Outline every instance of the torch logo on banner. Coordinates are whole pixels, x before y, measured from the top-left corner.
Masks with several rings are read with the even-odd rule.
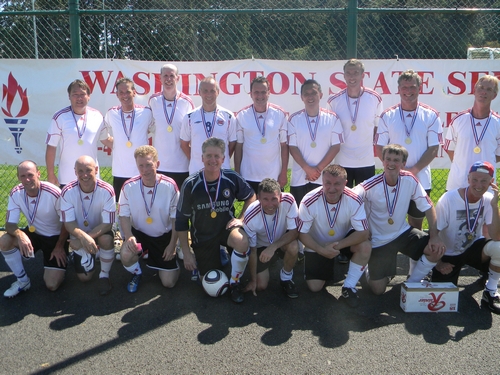
[[[2,111],[7,118],[4,119],[15,141],[15,149],[18,154],[21,154],[22,150],[21,143],[21,136],[29,119],[23,119],[22,117],[28,114],[29,110],[29,106],[27,93],[27,89],[23,90],[14,77],[10,72],[7,85],[3,84],[2,104]],[[20,107],[16,114],[15,107]]]

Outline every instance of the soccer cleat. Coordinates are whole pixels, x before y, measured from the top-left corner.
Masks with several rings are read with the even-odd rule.
[[[142,274],[134,274],[130,282],[128,283],[127,288],[128,292],[133,293],[135,293],[137,290],[140,283],[141,277],[142,279]]]
[[[297,263],[302,263],[304,261],[305,257],[305,256],[304,252],[298,252],[297,261]]]
[[[281,286],[286,295],[290,298],[298,298],[299,295],[296,289],[296,287],[293,281],[291,280],[287,280],[289,281],[281,281]]]
[[[99,279],[99,294],[103,296],[109,294],[112,288],[110,280],[106,277],[104,277]]]
[[[349,258],[345,255],[341,253],[337,256],[338,263],[341,264],[345,264],[349,263]]]
[[[238,303],[242,303],[244,300],[244,294],[241,288],[239,283],[232,283],[230,286],[230,295],[233,302]]]
[[[11,284],[11,287],[4,292],[4,297],[8,298],[12,298],[19,294],[22,291],[26,291],[31,288],[31,283],[29,278],[27,282],[22,282],[18,280],[17,280]]]
[[[500,314],[500,298],[498,294],[496,292],[494,296],[492,296],[490,292],[486,290],[484,290],[482,295],[481,304],[482,306],[487,308],[496,314]]]
[[[176,253],[179,260],[183,260],[184,259],[184,255],[181,247],[179,246],[177,246],[176,249]]]
[[[147,249],[143,251],[142,255],[142,259],[147,260],[149,256],[148,250]]]
[[[358,307],[359,301],[359,297],[355,288],[350,288],[342,287],[342,293],[341,295],[343,300],[347,303],[349,307],[353,308]]]

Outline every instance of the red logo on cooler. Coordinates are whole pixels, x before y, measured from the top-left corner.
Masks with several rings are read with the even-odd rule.
[[[441,301],[442,296],[446,293],[444,292],[442,292],[436,297],[435,293],[430,293],[431,297],[432,295],[432,300],[428,305],[428,309],[433,312],[438,311],[443,308],[445,307],[446,303],[443,301]]]

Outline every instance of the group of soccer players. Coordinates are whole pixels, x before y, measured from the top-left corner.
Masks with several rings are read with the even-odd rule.
[[[284,259],[280,273],[281,287],[289,298],[299,297],[292,274],[298,260],[304,259],[305,284],[313,293],[321,290],[332,277],[335,260],[349,265],[340,298],[353,308],[360,304],[356,285],[360,280],[375,294],[383,294],[391,278],[396,274],[396,254],[401,251],[411,259],[408,282],[419,282],[432,271],[432,280],[457,282],[461,267],[466,263],[488,274],[481,303],[492,311],[500,314],[497,286],[500,275],[500,226],[494,164],[500,159],[500,116],[490,109],[498,91],[498,78],[486,74],[475,84],[473,108],[456,115],[443,143],[441,119],[436,111],[418,100],[422,78],[413,70],[406,71],[397,79],[401,103],[383,111],[381,96],[362,85],[364,65],[354,58],[343,65],[346,88],[328,98],[329,109],[320,108],[323,95],[320,83],[311,79],[302,83],[301,96],[305,108],[289,115],[285,110],[269,102],[270,88],[266,77],[257,77],[251,82],[250,95],[253,103],[235,114],[217,103],[219,88],[214,77],[205,77],[198,86],[202,104],[195,109],[190,98],[177,90],[179,75],[177,67],[168,63],[161,68],[162,91],[151,96],[148,107],[133,103],[136,93],[133,81],[125,77],[116,82],[116,94],[120,104],[103,115],[88,106],[91,93],[87,83],[77,79],[68,86],[70,105],[54,114],[47,136],[46,161],[49,182],[41,181],[37,164],[25,160],[16,168],[20,183],[10,192],[4,236],[0,237],[0,249],[16,280],[3,295],[10,298],[30,288],[31,282],[23,267],[23,258],[33,257],[36,250],[43,250],[46,287],[54,292],[64,280],[70,246],[78,279],[90,281],[96,267],[96,254],[100,258],[99,293],[106,296],[112,289],[110,273],[114,255],[115,228],[121,238],[120,260],[132,277],[126,289],[134,294],[141,283],[141,261],[157,271],[162,283],[167,289],[175,286],[180,274],[179,259],[195,278],[202,278],[209,270],[230,267],[230,296],[235,303],[243,302],[245,292],[256,293],[267,288],[270,279],[269,268],[278,258]],[[429,197],[431,189],[430,165],[441,144],[453,162],[446,192],[435,207]],[[112,150],[113,187],[100,179],[97,152],[98,141]],[[382,160],[383,172],[375,176],[375,156]],[[59,175],[55,174],[56,148],[60,148]],[[291,180],[286,177],[290,154],[293,160]],[[21,212],[29,223],[25,229],[18,226]],[[248,267],[249,282],[242,286],[241,278]],[[237,217],[234,201],[244,202]],[[229,159],[234,155],[235,171],[230,168]],[[424,216],[429,230],[421,231]],[[290,193],[283,190],[289,181]]]

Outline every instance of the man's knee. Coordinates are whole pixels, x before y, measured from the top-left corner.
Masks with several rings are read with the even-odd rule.
[[[114,239],[111,235],[107,234],[102,234],[104,235],[99,236],[97,240],[97,243],[100,248],[107,250],[113,249],[114,247]]]
[[[14,246],[14,237],[7,233],[6,233],[0,237],[0,251],[7,251],[13,248]]]
[[[483,248],[483,253],[485,256],[490,258],[490,265],[492,265],[496,267],[500,267],[500,241],[489,241]]]

